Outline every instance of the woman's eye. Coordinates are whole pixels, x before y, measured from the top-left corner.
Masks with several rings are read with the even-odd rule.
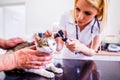
[[[93,13],[89,12],[85,12],[85,15],[89,16],[90,15]]]
[[[76,8],[76,11],[80,11],[80,9],[78,8]]]

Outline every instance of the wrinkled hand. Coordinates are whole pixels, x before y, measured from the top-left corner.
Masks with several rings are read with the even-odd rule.
[[[49,54],[38,51],[37,51],[35,46],[31,46],[31,47],[26,48],[16,51],[14,54],[16,62],[16,67],[19,68],[29,68],[27,69],[31,68],[35,68],[38,69],[36,68],[46,67],[44,66],[52,61],[52,55],[49,55]]]
[[[12,39],[5,40],[4,43],[4,49],[7,49],[15,46],[20,43],[24,42],[26,41],[20,38],[10,38]]]
[[[70,41],[65,44],[68,49],[73,52],[78,52],[83,51],[81,50],[85,47],[84,46],[81,42],[80,44],[80,41],[76,39],[72,39],[72,38],[68,40]]]

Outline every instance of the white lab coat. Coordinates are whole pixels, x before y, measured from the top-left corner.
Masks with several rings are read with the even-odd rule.
[[[91,33],[91,28],[94,22],[94,18],[91,22],[91,23],[88,24],[84,29],[83,31],[82,29],[81,33],[79,27],[78,28],[78,33],[79,41],[87,46],[88,46],[96,35],[100,35],[100,30],[98,26],[97,21],[95,24],[93,28],[93,33]],[[70,12],[69,10],[69,12],[65,12],[61,17],[59,23],[59,25],[60,29],[65,30],[67,33],[67,38],[76,38],[76,30],[75,23]],[[67,58],[82,59],[90,59],[88,58],[92,59],[92,57],[89,57],[82,54],[76,54],[72,52],[64,46],[63,50],[62,51],[63,57]]]

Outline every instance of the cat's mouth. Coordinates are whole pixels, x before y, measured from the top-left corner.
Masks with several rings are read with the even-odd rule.
[[[53,53],[55,51],[51,51],[48,53]]]
[[[54,51],[51,49],[50,49],[45,50],[49,53],[53,53]]]
[[[45,51],[46,53],[51,54],[55,52],[51,50],[52,51]]]

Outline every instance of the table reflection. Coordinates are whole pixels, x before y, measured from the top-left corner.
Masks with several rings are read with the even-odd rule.
[[[64,71],[64,80],[99,80],[100,76],[99,71],[98,73],[97,67],[94,61],[90,60],[65,60],[63,61]]]
[[[15,69],[11,71],[7,71],[5,72],[6,76],[4,80],[99,80],[100,76],[99,72],[98,71],[97,66],[94,61],[90,60],[79,60],[65,59],[61,60],[63,59],[55,59],[55,64],[58,68],[59,67],[63,68],[64,72],[61,74],[55,74],[55,78],[49,79],[50,78],[46,78],[36,74],[24,72],[24,70],[21,70]]]

